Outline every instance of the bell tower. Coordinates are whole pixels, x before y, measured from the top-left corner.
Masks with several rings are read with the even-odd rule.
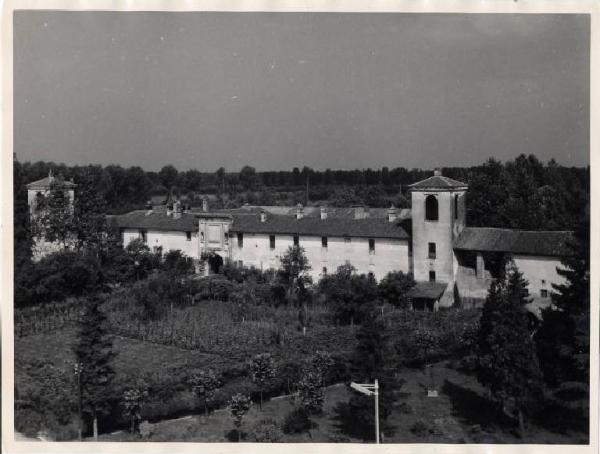
[[[411,194],[412,228],[412,249],[414,277],[417,282],[422,281],[453,283],[456,266],[453,250],[453,242],[465,226],[466,218],[466,193],[468,188],[467,184],[443,176],[440,170],[435,170],[433,176],[408,186]]]

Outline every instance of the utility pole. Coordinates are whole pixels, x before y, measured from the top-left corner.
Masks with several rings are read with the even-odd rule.
[[[352,382],[350,385],[352,388],[364,394],[369,395],[373,395],[375,400],[375,436],[376,444],[380,444],[379,419],[379,388],[378,381],[379,380],[375,379],[374,384],[360,384]]]
[[[374,385],[374,390],[373,390],[375,402],[375,426],[376,440],[376,444],[380,444],[379,419],[379,397],[378,399],[379,394],[378,390],[379,390],[378,380],[376,379],[375,378]]]
[[[81,384],[81,373],[83,369],[83,364],[78,362],[74,364],[74,371],[76,375],[77,379],[78,406],[78,437],[79,441],[82,441],[82,428],[83,424],[82,415],[82,407]]]

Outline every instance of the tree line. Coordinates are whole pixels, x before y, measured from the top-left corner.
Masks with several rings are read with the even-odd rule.
[[[391,204],[401,207],[410,207],[407,185],[428,177],[432,171],[399,167],[394,168],[343,170],[317,170],[307,167],[278,171],[259,171],[247,164],[238,172],[229,172],[222,167],[213,173],[193,169],[181,171],[169,164],[158,171],[146,171],[137,166],[127,168],[116,165],[71,166],[42,161],[33,163],[15,162],[14,196],[24,191],[24,184],[46,177],[50,169],[65,179],[72,179],[77,183],[83,179],[89,180],[91,192],[102,199],[108,213],[121,213],[140,208],[155,195],[162,201],[170,191],[176,196],[183,197],[193,206],[200,206],[202,197],[212,195],[211,205],[216,208],[238,207],[245,203],[261,205],[326,204],[334,206],[349,206],[363,204],[373,207],[387,207]],[[532,229],[566,229],[573,225],[582,210],[582,195],[589,194],[589,167],[583,168],[561,166],[554,159],[545,164],[533,155],[522,155],[504,163],[491,158],[480,165],[469,167],[447,167],[442,169],[444,175],[469,184],[468,225]],[[14,209],[23,211],[22,200]]]

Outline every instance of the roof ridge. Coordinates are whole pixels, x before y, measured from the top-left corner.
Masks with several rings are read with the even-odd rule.
[[[573,230],[536,230],[514,229],[501,227],[477,226],[468,226],[464,229],[475,229],[498,230],[511,232],[528,233],[573,233]]]

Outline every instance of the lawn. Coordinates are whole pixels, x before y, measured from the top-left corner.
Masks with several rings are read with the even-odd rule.
[[[451,369],[442,363],[434,365],[434,379],[440,397],[427,397],[426,386],[429,382],[429,376],[417,369],[403,369],[400,376],[406,381],[401,390],[404,395],[398,402],[390,420],[395,430],[394,435],[384,439],[383,443],[505,443],[572,444],[587,443],[587,435],[579,433],[555,433],[535,425],[529,425],[527,440],[521,440],[517,435],[515,422],[494,413],[485,399],[485,392],[474,378]],[[226,435],[233,427],[228,411],[220,408],[209,416],[199,415],[190,415],[183,418],[159,422],[151,425],[152,434],[149,441],[227,442]],[[310,442],[317,443],[337,441],[358,442],[362,441],[342,434],[335,409],[338,404],[347,400],[353,391],[342,383],[326,388],[323,414],[312,418],[318,426],[305,434],[285,435],[281,442]],[[280,422],[294,406],[292,397],[287,396],[272,399],[264,404],[261,412],[256,404],[244,418],[242,430],[248,434],[257,421],[270,417]],[[121,431],[100,436],[102,441],[131,441],[140,439]],[[416,433],[410,429],[419,421],[425,422],[426,430]]]

